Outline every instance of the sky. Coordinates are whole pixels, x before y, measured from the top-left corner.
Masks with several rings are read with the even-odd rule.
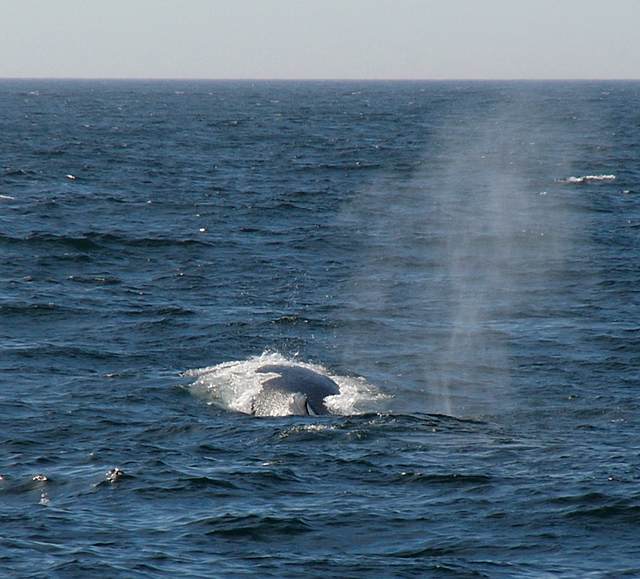
[[[640,78],[640,0],[102,0],[0,0],[0,77],[282,79],[587,79]]]

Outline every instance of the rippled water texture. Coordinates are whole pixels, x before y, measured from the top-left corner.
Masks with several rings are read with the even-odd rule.
[[[640,250],[640,82],[477,83],[0,81],[0,568],[6,576],[45,577],[261,576],[420,577],[640,577],[639,270]],[[265,363],[303,366],[333,379],[341,392],[327,400],[330,416],[288,416],[285,405],[253,417],[251,400],[261,389],[255,369]]]

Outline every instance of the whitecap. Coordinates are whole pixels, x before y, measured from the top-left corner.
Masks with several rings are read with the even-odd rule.
[[[564,179],[558,179],[558,182],[562,183],[571,184],[581,184],[595,182],[614,181],[616,178],[616,176],[612,174],[603,174],[599,175],[587,175],[578,177],[574,176],[569,177]]]

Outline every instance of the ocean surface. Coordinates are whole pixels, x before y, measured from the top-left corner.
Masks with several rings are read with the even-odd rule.
[[[640,82],[257,82],[0,80],[0,570],[3,577],[598,577],[640,577]],[[329,416],[290,416],[286,406],[251,415],[257,368],[265,364],[302,365],[334,379],[341,392],[327,401]]]

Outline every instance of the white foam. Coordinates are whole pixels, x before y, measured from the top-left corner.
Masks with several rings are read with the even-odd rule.
[[[579,177],[572,176],[564,179],[559,179],[558,182],[570,184],[580,184],[593,182],[612,181],[616,179],[616,176],[612,174],[604,174],[600,175],[587,175]]]
[[[271,365],[300,366],[328,377],[338,384],[340,393],[325,399],[326,405],[332,414],[351,415],[371,411],[374,406],[389,397],[363,378],[338,375],[331,372],[324,366],[287,358],[276,352],[266,352],[258,356],[252,357],[246,360],[228,362],[204,368],[188,370],[183,375],[196,378],[190,387],[192,393],[221,408],[251,414],[255,409],[255,414],[262,416],[282,416],[291,414],[295,395],[275,395],[269,398],[267,403],[254,408],[254,401],[262,388],[262,384],[266,379],[276,376],[272,374],[255,372],[260,366]]]

